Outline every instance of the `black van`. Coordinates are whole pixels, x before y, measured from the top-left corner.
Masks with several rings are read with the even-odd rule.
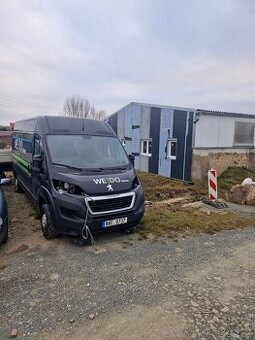
[[[116,228],[134,228],[140,221],[144,212],[144,199],[143,190],[134,170],[132,156],[128,157],[124,149],[112,129],[106,122],[93,120],[55,116],[42,116],[35,118],[16,122],[13,137],[13,168],[15,179],[15,187],[18,192],[25,191],[40,211],[42,231],[45,238],[50,239],[62,234],[85,237],[88,231],[95,232]]]

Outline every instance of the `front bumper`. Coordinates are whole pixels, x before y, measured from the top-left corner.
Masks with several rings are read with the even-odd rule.
[[[77,195],[63,194],[56,194],[54,201],[54,221],[59,233],[68,235],[77,236],[81,235],[82,227],[83,229],[87,209],[85,201],[85,197]],[[94,215],[88,214],[87,223],[92,233],[101,232],[107,230],[113,230],[133,227],[137,225],[143,217],[144,211],[144,198],[142,186],[139,186],[133,190],[135,194],[135,200],[132,208],[124,211],[112,212],[106,212],[108,213]],[[127,217],[127,223],[105,228],[102,225],[104,221],[121,218]]]

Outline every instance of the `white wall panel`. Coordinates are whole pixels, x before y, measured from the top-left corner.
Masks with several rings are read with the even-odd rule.
[[[233,147],[234,135],[235,131],[235,122],[250,122],[255,123],[255,119],[251,118],[233,117],[220,116],[206,115],[201,115],[195,126],[195,134],[194,147],[214,147],[212,148],[219,147]]]

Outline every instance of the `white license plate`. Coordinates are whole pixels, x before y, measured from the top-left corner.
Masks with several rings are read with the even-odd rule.
[[[128,223],[127,222],[127,217],[123,217],[123,218],[114,219],[105,221],[102,222],[102,228],[103,228],[119,225]]]

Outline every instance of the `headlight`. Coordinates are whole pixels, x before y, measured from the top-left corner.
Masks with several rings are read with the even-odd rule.
[[[136,175],[132,183],[132,187],[133,189],[139,186],[140,184],[139,180],[137,176]]]
[[[67,182],[57,180],[53,180],[53,184],[55,189],[60,193],[66,192],[72,194],[81,195],[83,192],[81,188],[73,184],[71,184]]]
[[[1,216],[0,218],[0,226],[2,226],[3,222],[3,220]]]

